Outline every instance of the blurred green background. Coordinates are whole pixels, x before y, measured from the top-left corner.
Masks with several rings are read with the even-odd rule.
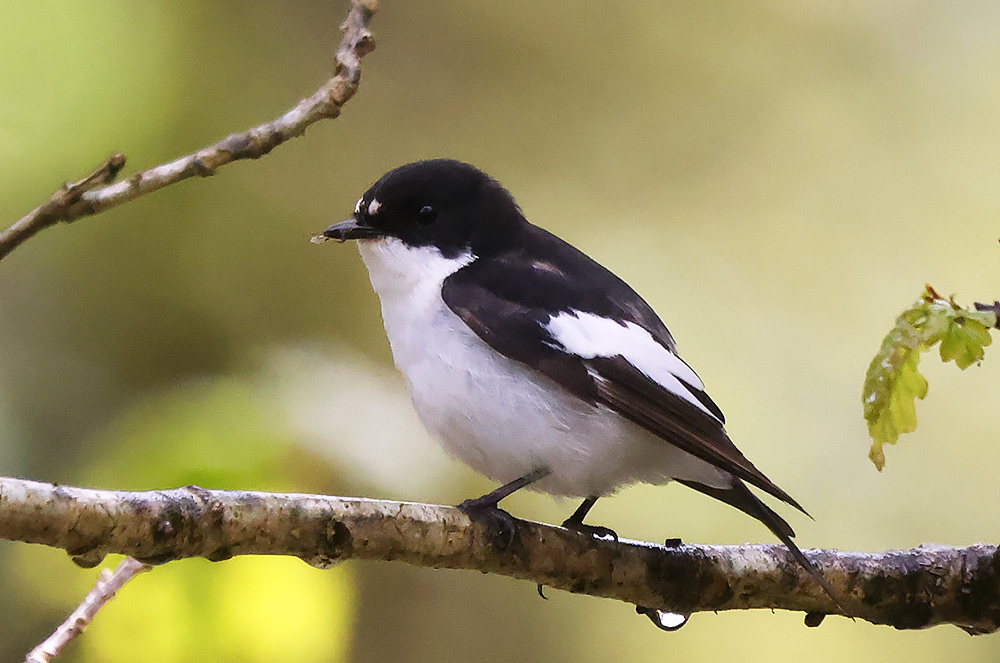
[[[448,503],[486,492],[492,484],[447,458],[420,429],[393,368],[366,272],[351,246],[310,245],[308,236],[349,214],[357,197],[386,169],[416,159],[448,155],[475,163],[508,185],[530,218],[579,246],[628,280],[659,311],[729,419],[731,435],[756,464],[813,512],[815,523],[787,512],[803,546],[866,550],[997,540],[995,414],[1000,358],[962,372],[924,359],[931,394],[919,407],[920,429],[891,450],[882,476],[869,463],[859,395],[864,370],[897,312],[917,298],[925,281],[967,302],[1000,298],[1000,127],[1000,3],[899,0],[596,3],[385,0],[373,26],[379,47],[364,63],[364,85],[342,114],[259,161],[231,165],[209,180],[188,181],[100,216],[44,232],[0,264],[0,473],[105,488],[154,489],[194,483],[208,487],[308,491]],[[809,630],[798,613],[697,614],[679,633],[662,634],[624,604],[552,591],[546,603],[527,582],[384,563],[348,563],[324,572],[290,559],[242,559],[216,564],[196,560],[169,564],[136,580],[61,660],[70,661],[540,661],[780,659],[996,661],[1000,638],[968,636],[952,626],[908,633],[834,618]],[[279,114],[327,78],[346,2],[0,2],[0,219],[7,225],[117,149],[129,155],[129,172],[179,156]],[[0,659],[17,661],[75,606],[96,575],[45,547],[0,543]],[[717,543],[773,540],[757,522],[681,487],[633,487],[598,505],[592,518],[627,537]],[[518,516],[558,523],[576,504],[520,493],[507,506]]]

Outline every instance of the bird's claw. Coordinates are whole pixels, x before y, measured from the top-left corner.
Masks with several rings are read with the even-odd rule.
[[[483,503],[475,499],[462,501],[457,507],[468,515],[470,519],[479,524],[484,528],[491,543],[495,547],[502,550],[508,548],[513,542],[516,531],[515,519],[508,513],[500,508],[494,503]]]

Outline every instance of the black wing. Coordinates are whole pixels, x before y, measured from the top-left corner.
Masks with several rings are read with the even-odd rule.
[[[798,503],[753,466],[729,439],[725,431],[723,414],[698,385],[677,379],[683,392],[672,390],[647,376],[621,355],[583,357],[565,351],[546,327],[553,311],[574,311],[630,322],[646,330],[665,351],[676,354],[673,339],[654,311],[623,281],[578,250],[539,228],[530,225],[516,248],[499,256],[481,257],[445,280],[442,293],[445,304],[491,347],[507,357],[526,364],[590,403],[601,403],[672,444],[802,510]]]

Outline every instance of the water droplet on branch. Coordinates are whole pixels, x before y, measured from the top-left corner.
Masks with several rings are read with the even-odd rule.
[[[686,624],[690,618],[690,614],[678,613],[640,606],[636,606],[636,612],[646,616],[660,629],[666,631],[674,631],[678,630]]]

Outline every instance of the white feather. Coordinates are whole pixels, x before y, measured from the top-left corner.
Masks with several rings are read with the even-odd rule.
[[[719,419],[693,395],[691,389],[703,390],[704,386],[697,374],[678,356],[656,341],[648,331],[632,322],[622,323],[590,313],[572,310],[551,317],[545,328],[563,350],[584,358],[621,356],[644,375],[665,389],[694,405],[717,420]]]
[[[396,366],[402,373],[416,410],[428,431],[454,456],[495,481],[506,483],[541,467],[552,473],[532,487],[553,494],[573,496],[605,495],[631,482],[665,483],[672,478],[690,479],[715,487],[727,487],[729,475],[666,442],[605,407],[586,403],[528,366],[500,355],[482,340],[441,300],[441,286],[448,276],[476,259],[471,253],[447,259],[434,247],[409,247],[397,239],[359,241],[359,248],[382,306],[383,319]]]

